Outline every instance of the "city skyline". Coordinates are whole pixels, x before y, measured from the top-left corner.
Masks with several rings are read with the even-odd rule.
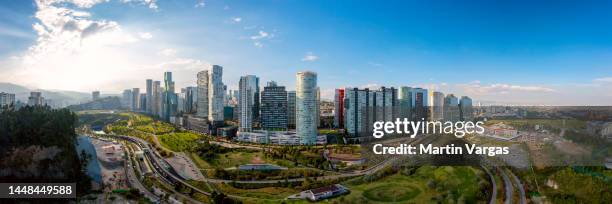
[[[612,33],[610,22],[596,20],[609,18],[611,14],[604,12],[612,7],[609,2],[591,2],[577,6],[570,2],[562,2],[551,8],[542,3],[481,3],[463,6],[452,2],[443,2],[438,5],[423,3],[389,2],[385,4],[358,3],[341,9],[345,4],[334,2],[322,2],[316,7],[303,2],[264,3],[256,7],[265,12],[248,12],[254,5],[244,2],[184,1],[180,2],[148,1],[125,3],[121,1],[53,1],[35,2],[23,1],[2,3],[0,42],[6,46],[0,47],[0,81],[23,85],[34,88],[69,90],[120,94],[122,90],[135,87],[145,90],[143,79],[163,80],[159,73],[173,71],[177,89],[196,85],[195,74],[210,65],[218,64],[224,67],[224,79],[229,89],[237,90],[240,76],[251,74],[260,77],[262,81],[276,81],[285,87],[295,87],[294,73],[303,70],[311,70],[318,73],[322,99],[332,100],[336,88],[349,87],[408,86],[472,97],[474,101],[489,101],[536,105],[610,105],[612,82],[611,40],[602,36]],[[358,14],[376,9],[385,9],[388,13],[364,16]],[[120,12],[129,12],[134,15],[126,16]],[[439,11],[427,13],[418,10]]]

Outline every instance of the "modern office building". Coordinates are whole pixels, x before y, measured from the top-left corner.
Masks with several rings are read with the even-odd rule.
[[[122,96],[122,101],[121,99],[122,105],[123,107],[131,111],[132,105],[131,106],[133,99],[132,90],[128,89],[127,89],[123,91]]]
[[[208,119],[209,111],[209,102],[208,98],[209,92],[208,94],[209,88],[209,72],[208,70],[204,70],[199,72],[198,71],[197,78],[197,105],[196,116],[201,118]]]
[[[41,92],[30,92],[30,96],[28,98],[28,105],[31,106],[41,106],[46,104],[45,101],[44,96],[43,98]]]
[[[218,65],[213,65],[210,69],[208,77],[209,78],[208,83],[208,120],[216,125],[220,123],[222,126],[224,117],[223,116],[223,112],[224,96],[225,92],[224,90],[224,86],[222,82],[222,67]]]
[[[145,112],[146,111],[147,97],[146,99],[147,94],[146,93],[142,93],[141,95],[140,93],[139,100],[139,107],[140,107],[139,111],[141,111]]]
[[[258,113],[259,109],[254,106],[259,105],[259,78],[253,75],[248,75],[240,77],[239,86],[239,100],[238,104],[239,114],[239,132],[250,132],[253,128],[253,124],[255,117]]]
[[[294,91],[288,91],[287,94],[287,110],[288,128],[291,129],[295,129],[296,127],[296,92]]]
[[[175,92],[174,81],[172,81],[172,72],[164,72],[164,88],[163,109],[163,116],[162,118],[167,121],[170,121],[170,117],[175,115],[177,107],[177,100]]]
[[[473,113],[472,100],[470,97],[466,96],[462,96],[459,102],[460,116],[460,120],[463,121],[471,121],[473,118]]]
[[[344,126],[344,99],[345,93],[344,89],[337,89],[335,90],[334,103],[334,126],[337,128],[343,128]]]
[[[398,90],[398,111],[397,113],[399,118],[404,119],[402,118],[407,118],[408,120],[412,120],[412,100],[413,96],[411,87],[401,86]]]
[[[321,121],[320,116],[321,118],[321,106],[320,91],[320,87],[317,87],[316,90],[316,104],[315,106],[316,110],[315,123],[318,129],[319,126],[320,128]]]
[[[95,101],[100,99],[100,92],[98,91],[93,91],[92,94],[92,100]]]
[[[288,128],[287,115],[287,92],[284,86],[279,86],[273,81],[267,83],[267,85],[261,93],[261,123],[263,129],[272,130],[285,130]]]
[[[161,82],[159,81],[155,81],[153,82],[152,95],[152,102],[151,100],[152,106],[152,112],[153,114],[159,116],[157,117],[161,117],[162,107],[162,103],[161,99],[163,94],[163,91],[161,87]]]
[[[140,109],[140,89],[138,88],[133,88],[132,91],[132,102],[131,106],[133,111],[139,111]]]
[[[0,106],[7,106],[14,105],[15,103],[15,94],[2,92],[0,94]]]
[[[193,87],[189,86],[191,87],[186,87],[182,89],[185,99],[184,104],[184,112],[189,114],[194,113],[196,112],[197,102],[197,87]]]
[[[145,96],[147,100],[146,99],[145,109],[147,113],[152,114],[153,112],[153,104],[152,100],[153,96],[153,80],[151,79],[146,79],[146,96]]]
[[[311,145],[316,143],[317,134],[318,134],[317,126],[318,122],[316,121],[318,113],[317,112],[317,75],[315,72],[305,71],[296,73],[296,131],[301,144]]]
[[[440,92],[434,91],[430,93],[429,101],[430,103],[430,116],[431,116],[430,120],[435,121],[442,121],[444,118],[443,114],[444,112],[443,106],[444,104],[444,94]]]
[[[412,88],[412,94],[413,120],[417,121],[422,120],[428,120],[428,91],[427,89],[419,88]]]
[[[458,100],[453,94],[449,94],[444,98],[443,111],[444,109],[443,115],[444,121],[456,122],[460,120],[460,114]]]

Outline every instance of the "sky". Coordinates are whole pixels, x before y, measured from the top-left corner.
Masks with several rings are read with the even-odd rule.
[[[272,79],[294,91],[296,72],[308,70],[317,72],[323,98],[332,99],[335,88],[348,87],[409,86],[426,88],[447,94],[468,95],[476,101],[536,105],[612,105],[612,1],[606,1],[520,1],[384,1],[266,0],[258,1],[202,0],[44,0],[29,1],[10,0],[0,2],[0,82],[8,82],[36,88],[90,92],[98,89],[104,94],[115,94],[132,87],[144,88],[146,79],[163,80],[163,71],[172,71],[177,87],[195,86],[197,73],[213,64],[224,66],[223,81],[231,89],[237,89],[240,76],[250,74],[260,77],[260,87]]]

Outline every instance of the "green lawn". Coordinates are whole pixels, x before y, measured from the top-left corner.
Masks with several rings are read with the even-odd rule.
[[[435,199],[442,199],[443,203],[449,200],[464,200],[470,203],[477,201],[476,194],[480,191],[479,186],[480,177],[476,173],[481,171],[470,167],[442,167],[422,166],[414,174],[409,176],[398,173],[392,175],[373,182],[355,185],[351,185],[349,181],[344,185],[349,188],[351,193],[345,196],[331,199],[331,202],[335,201],[341,203],[428,203],[435,202]],[[432,186],[428,185],[430,183],[436,183]]]
[[[169,133],[158,136],[159,142],[160,142],[162,146],[176,152],[188,151],[192,149],[196,143],[197,140],[200,139],[200,136],[196,134],[188,132],[184,132],[182,133]]]

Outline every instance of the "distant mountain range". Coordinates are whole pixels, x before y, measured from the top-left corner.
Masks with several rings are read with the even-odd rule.
[[[74,104],[78,104],[87,102],[91,100],[91,94],[82,92],[71,91],[57,90],[32,89],[27,87],[15,84],[10,83],[0,82],[0,92],[15,93],[15,101],[20,101],[26,103],[30,94],[30,92],[35,91],[41,92],[43,97],[48,100],[51,100],[52,105],[58,107],[63,107]]]

